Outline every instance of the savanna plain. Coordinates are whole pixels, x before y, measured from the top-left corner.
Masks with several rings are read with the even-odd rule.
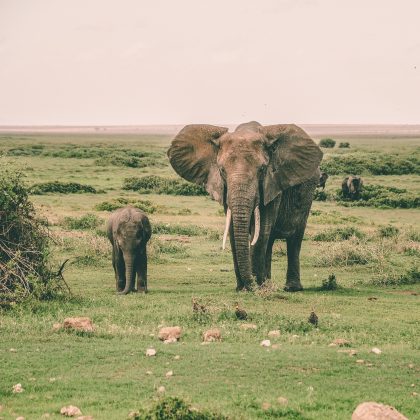
[[[178,397],[199,411],[213,413],[214,418],[250,419],[263,418],[312,419],[349,419],[356,406],[363,401],[376,401],[393,406],[410,419],[420,418],[419,295],[420,219],[419,215],[420,177],[420,133],[382,134],[338,133],[336,147],[324,150],[323,166],[330,175],[324,192],[319,190],[311,210],[301,254],[303,292],[283,293],[286,267],[285,243],[277,240],[273,258],[273,279],[263,288],[237,294],[231,251],[220,249],[225,217],[220,206],[195,187],[181,181],[170,166],[165,155],[172,136],[155,134],[110,133],[99,131],[88,133],[0,133],[0,163],[22,169],[27,186],[33,186],[31,197],[39,216],[48,220],[51,238],[51,264],[57,268],[69,257],[64,276],[72,294],[49,300],[29,299],[0,311],[0,418],[11,419],[24,415],[25,419],[60,418],[60,408],[71,403],[96,419],[124,419],[132,411],[150,412],[165,397]],[[154,231],[149,245],[148,294],[117,295],[111,260],[111,247],[105,235],[105,224],[111,210],[131,203],[148,213]],[[356,204],[339,199],[342,178],[357,170],[367,188],[364,200]],[[96,328],[93,333],[54,331],[53,324],[74,316],[90,316]],[[180,342],[166,345],[157,339],[160,326],[182,326]],[[202,333],[211,328],[220,328],[223,340],[202,345]],[[246,321],[235,318],[235,302],[249,314]],[[192,298],[204,306],[205,311],[193,312]],[[312,310],[318,315],[317,327],[307,321]],[[25,392],[13,394],[12,387],[20,382]],[[157,350],[155,358],[144,355],[150,346]],[[261,341],[270,338],[271,347],[261,347]],[[271,330],[280,330],[278,337],[267,337]],[[349,142],[351,147],[338,148],[338,142]],[[330,345],[339,338],[344,345]],[[370,352],[375,347],[381,350],[380,355]],[[253,328],[240,327],[244,324],[254,324]]]

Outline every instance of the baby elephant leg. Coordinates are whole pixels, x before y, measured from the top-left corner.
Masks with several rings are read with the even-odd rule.
[[[146,249],[142,250],[142,251],[138,257],[138,260],[136,268],[137,270],[137,290],[139,293],[142,292],[147,293],[147,256]]]

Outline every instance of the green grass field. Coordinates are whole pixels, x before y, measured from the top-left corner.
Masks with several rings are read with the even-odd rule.
[[[31,196],[39,213],[48,219],[53,237],[52,264],[57,267],[65,258],[71,258],[64,276],[72,291],[71,298],[40,302],[31,300],[0,312],[0,419],[37,419],[48,413],[50,418],[59,418],[61,406],[72,404],[96,419],[126,419],[130,411],[152,407],[161,396],[157,388],[165,386],[164,395],[180,397],[198,409],[219,413],[233,419],[277,418],[296,419],[349,419],[356,406],[363,401],[376,401],[394,406],[410,419],[420,418],[419,382],[420,364],[419,303],[420,213],[418,208],[392,209],[369,207],[345,207],[333,201],[314,202],[301,255],[303,292],[291,294],[282,291],[286,269],[285,244],[277,241],[273,260],[273,281],[266,290],[237,294],[231,252],[221,250],[224,217],[217,203],[204,196],[182,196],[159,194],[142,194],[121,188],[125,178],[149,175],[176,178],[165,157],[171,136],[116,134],[0,134],[0,153],[7,154],[0,162],[22,168],[28,185],[53,181],[72,182],[93,186],[98,192],[94,194],[47,194]],[[139,202],[151,209],[150,220],[156,229],[149,246],[149,294],[116,296],[109,241],[103,235],[109,212],[96,210],[103,202]],[[352,153],[381,153],[420,159],[420,138],[359,137],[342,139],[351,143],[351,149],[326,149],[325,156]],[[420,196],[420,176],[414,173],[399,175],[372,175],[365,173],[365,184],[403,188],[413,195]],[[71,316],[88,316],[96,326],[94,334],[79,334],[53,330],[53,324]],[[162,344],[157,337],[159,326],[182,326],[183,334],[179,344]],[[333,229],[353,227],[361,233],[360,238],[326,241]],[[234,314],[235,301],[245,308],[256,329],[244,330]],[[202,332],[212,327],[221,329],[222,341],[201,345]],[[89,214],[97,215],[96,225],[80,230],[76,219]],[[335,193],[345,175],[332,175],[327,182],[326,192]],[[337,290],[324,290],[320,287],[330,274],[336,274]],[[206,315],[193,314],[191,301],[193,297],[208,308]],[[280,330],[280,337],[271,339],[272,347],[259,346],[270,330]],[[319,317],[318,329],[306,321],[312,309]],[[349,340],[349,347],[328,346],[337,337]],[[145,357],[145,351],[152,346],[158,351],[156,357]],[[25,392],[13,394],[12,386],[20,382]],[[382,349],[380,356],[370,352],[373,346]],[[287,398],[287,405],[278,401],[279,397]],[[391,224],[398,230],[383,229]],[[164,376],[172,369],[173,377]],[[314,240],[319,233],[324,240]],[[358,354],[348,355],[353,348]]]

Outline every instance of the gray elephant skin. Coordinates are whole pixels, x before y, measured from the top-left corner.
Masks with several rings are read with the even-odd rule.
[[[344,179],[342,183],[342,191],[343,197],[352,200],[356,200],[360,199],[360,194],[362,190],[363,186],[363,181],[361,177],[357,176],[349,176],[345,178]]]
[[[229,233],[238,290],[251,289],[254,275],[259,286],[271,277],[272,248],[275,239],[286,239],[288,264],[285,291],[301,291],[299,254],[314,191],[320,179],[319,165],[323,155],[317,144],[300,128],[292,124],[263,126],[257,122],[253,121],[238,126],[234,132],[228,132],[228,128],[209,125],[186,125],[173,140],[168,151],[169,160],[174,169],[179,175],[187,180],[204,186],[212,197],[225,207],[226,223],[223,246]]]
[[[147,292],[147,252],[146,245],[151,236],[151,225],[145,213],[138,209],[133,207],[125,207],[112,213],[108,221],[107,230],[107,235],[112,245],[112,262],[115,274],[117,292],[121,294],[127,294],[132,291]],[[137,275],[137,291],[135,288],[135,281]]]

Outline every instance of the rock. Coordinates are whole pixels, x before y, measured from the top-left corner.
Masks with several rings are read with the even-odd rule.
[[[65,416],[70,417],[78,416],[82,415],[82,414],[81,410],[78,407],[71,405],[67,406],[65,406],[61,408],[60,413]]]
[[[273,338],[279,338],[281,334],[280,331],[281,330],[273,330],[268,332],[268,337]]]
[[[271,408],[271,404],[268,402],[263,402],[262,404],[262,408],[261,406],[262,410],[264,410],[265,411],[270,409]]]
[[[180,339],[182,330],[180,326],[177,326],[173,327],[164,327],[159,330],[158,337],[161,341],[165,341],[169,340],[171,342],[176,341]]]
[[[158,386],[157,392],[161,394],[165,393],[166,390],[164,386],[160,386],[159,388]]]
[[[60,323],[54,323],[52,329],[54,331],[58,331],[63,328],[63,325]]]
[[[146,371],[147,376],[148,375],[152,375],[153,374],[152,371]]]
[[[173,371],[171,370],[169,371],[164,375],[168,378],[173,376]]]
[[[15,393],[20,393],[24,392],[24,389],[20,383],[16,384],[12,387],[12,392]]]
[[[129,412],[129,413],[127,417],[129,419],[136,419],[140,418],[140,413],[137,411],[133,411]]]
[[[405,416],[398,412],[394,407],[374,402],[365,402],[360,404],[359,404],[353,413],[351,419],[354,420],[379,420],[383,419],[390,420],[409,420]]]
[[[415,365],[413,363],[409,363],[411,364],[408,364],[408,368],[413,369]]]
[[[92,322],[90,318],[86,317],[75,317],[71,318],[67,318],[64,320],[63,327],[64,329],[68,329],[80,331],[85,332],[92,332],[94,331],[94,327]]]
[[[351,344],[348,340],[341,338],[336,338],[338,339],[334,339],[332,343],[331,343],[328,345],[332,347],[335,346],[341,346],[339,347],[349,346]]]
[[[221,333],[219,329],[215,328],[208,330],[203,333],[203,340],[204,342],[208,342],[221,341]]]
[[[146,351],[146,356],[150,357],[155,356],[157,352],[156,351],[154,348],[148,348]]]
[[[180,360],[180,355],[175,355],[174,358],[174,360]]]
[[[240,324],[240,328],[244,330],[256,330],[258,328],[256,324],[248,323],[243,323],[245,324]]]
[[[260,345],[263,347],[270,347],[271,345],[271,341],[267,339],[262,341],[261,341]]]
[[[357,362],[355,363],[360,364],[364,364],[365,361],[363,359],[359,359],[355,361]]]
[[[17,420],[24,420],[26,419],[22,416],[20,416],[15,419]]]
[[[412,392],[411,395],[415,397],[419,395],[417,392]]]
[[[87,415],[89,416],[80,416],[75,419],[77,420],[94,420],[93,416]]]
[[[378,355],[382,353],[382,351],[378,348],[375,347],[371,349],[371,353],[377,354]]]
[[[178,340],[174,337],[171,337],[169,338],[165,340],[164,339],[164,344],[169,344],[178,342],[176,341]]]
[[[278,397],[277,402],[281,405],[287,405],[288,403],[288,399],[284,397]]]
[[[10,348],[9,351],[10,352],[14,353],[18,351],[14,348]]]

